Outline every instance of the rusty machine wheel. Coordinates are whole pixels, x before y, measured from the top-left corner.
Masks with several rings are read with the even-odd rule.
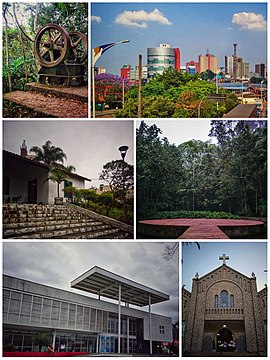
[[[34,43],[35,56],[40,65],[40,68],[38,72],[39,78],[39,82],[58,85],[75,86],[83,84],[84,79],[85,67],[84,62],[87,57],[87,37],[78,31],[72,31],[68,33],[64,28],[56,24],[50,23],[41,28],[37,34]]]
[[[80,63],[83,63],[87,56],[87,50],[88,52],[87,45],[87,37],[83,34],[78,31],[73,31],[69,33],[71,44],[71,49],[73,54],[74,60],[75,60]]]
[[[70,50],[70,38],[68,32],[62,27],[56,24],[48,24],[41,28],[36,37],[34,43],[34,47],[35,55],[42,66],[51,68],[57,66],[68,58]]]

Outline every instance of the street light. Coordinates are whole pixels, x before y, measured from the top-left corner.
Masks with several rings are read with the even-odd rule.
[[[123,198],[123,202],[124,218],[126,221],[127,215],[126,204],[125,187],[124,170],[124,161],[127,151],[130,148],[127,146],[120,146],[118,149],[120,152],[122,159],[122,187],[123,195],[122,193]]]
[[[93,118],[95,118],[95,64],[96,62],[103,53],[110,48],[118,44],[127,43],[131,41],[129,40],[123,40],[118,42],[107,44],[101,45],[97,47],[92,49],[92,100],[93,106],[92,108]]]
[[[129,148],[128,146],[121,146],[117,149],[120,151],[121,156],[123,160],[124,161],[127,151]]]
[[[263,98],[262,85],[264,81],[263,79],[261,82],[261,107],[262,105],[261,110],[263,107]]]

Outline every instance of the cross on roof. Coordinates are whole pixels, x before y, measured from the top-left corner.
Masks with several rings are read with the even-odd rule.
[[[223,265],[226,265],[226,260],[229,260],[229,256],[226,256],[224,253],[222,257],[221,255],[219,258],[219,260],[223,260]]]

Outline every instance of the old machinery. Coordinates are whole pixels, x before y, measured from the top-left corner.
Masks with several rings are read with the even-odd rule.
[[[60,84],[68,86],[77,85],[81,85],[83,82],[85,64],[84,63],[87,57],[87,37],[78,31],[67,32],[64,28],[56,24],[51,24],[46,25],[40,29],[36,36],[34,43],[34,50],[36,58],[40,65],[39,73],[39,80],[41,83]]]

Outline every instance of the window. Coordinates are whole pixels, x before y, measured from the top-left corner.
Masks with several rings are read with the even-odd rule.
[[[159,326],[159,332],[160,334],[164,334],[165,333],[164,326]]]
[[[71,181],[67,180],[65,180],[64,183],[64,197],[67,198],[71,198],[69,199],[73,200],[71,195],[67,194],[65,191],[66,188],[68,187],[72,187],[73,185],[73,183]]]
[[[230,295],[230,307],[234,307],[234,295]]]
[[[217,308],[218,306],[218,295],[215,295],[214,307]]]
[[[223,307],[228,307],[228,292],[226,290],[222,290],[224,291],[221,291],[220,298],[220,306]]]

